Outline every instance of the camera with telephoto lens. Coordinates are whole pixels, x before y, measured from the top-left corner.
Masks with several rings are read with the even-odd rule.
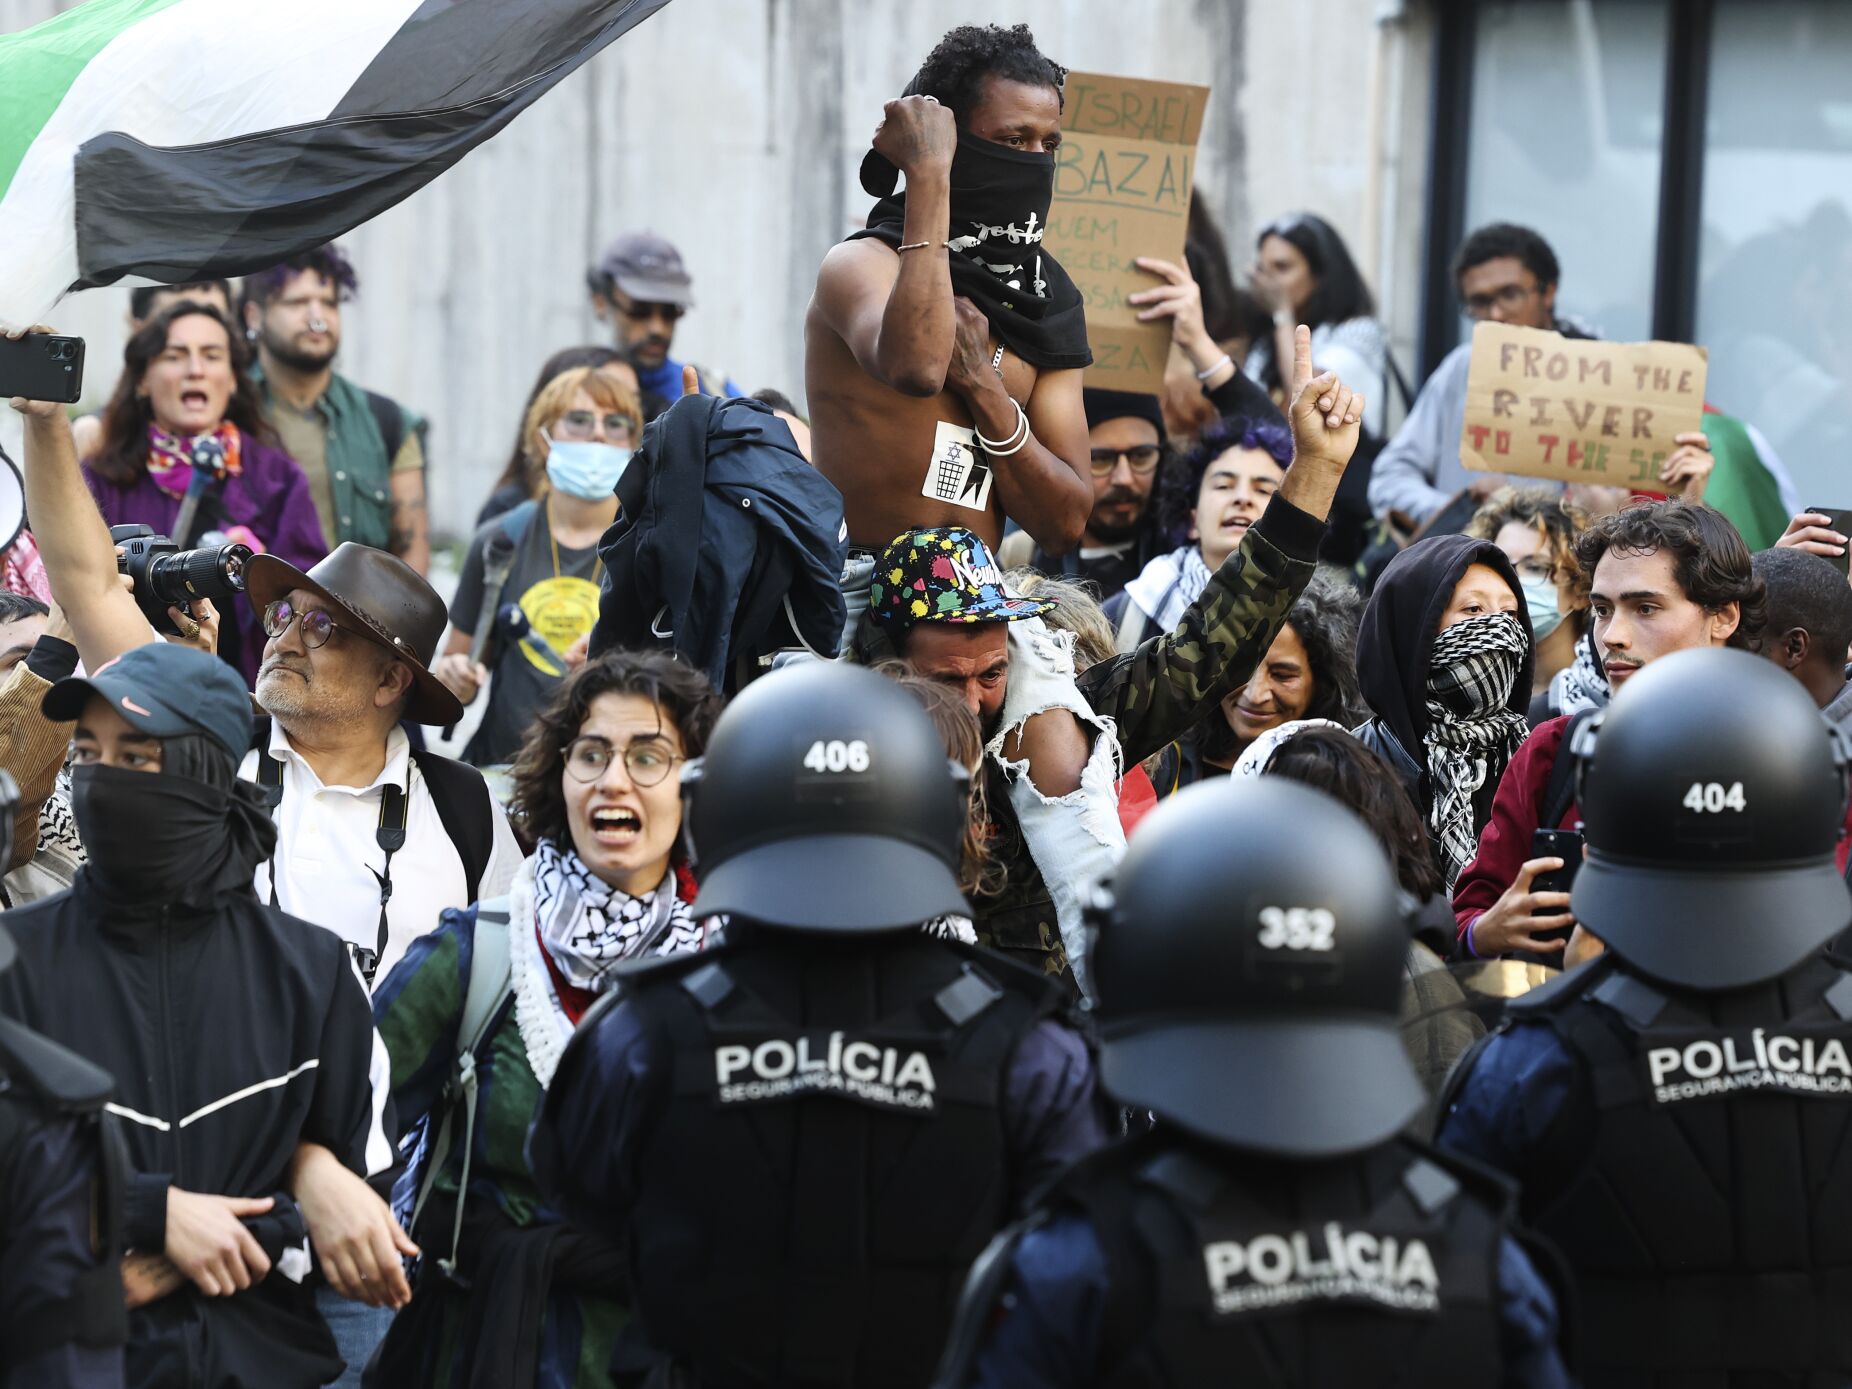
[[[203,598],[219,604],[245,592],[245,568],[253,553],[246,544],[228,543],[182,551],[173,539],[158,534],[148,525],[134,524],[111,527],[111,539],[120,550],[118,572],[131,575],[134,600],[157,632],[167,635],[181,635],[166,611],[172,606],[193,617],[190,601]]]

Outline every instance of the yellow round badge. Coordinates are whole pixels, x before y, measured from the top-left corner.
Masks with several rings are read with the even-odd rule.
[[[527,589],[520,598],[520,606],[527,617],[534,635],[543,639],[556,658],[593,629],[598,615],[600,588],[584,578],[564,576],[541,580]],[[536,650],[537,642],[521,642],[522,653],[533,666],[550,676],[561,677],[566,673],[562,659],[549,659],[542,651]]]

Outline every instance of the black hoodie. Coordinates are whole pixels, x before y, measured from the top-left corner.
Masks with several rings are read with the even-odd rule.
[[[1384,756],[1400,774],[1425,824],[1432,806],[1424,738],[1429,725],[1426,692],[1432,648],[1443,615],[1464,572],[1473,564],[1484,564],[1502,575],[1518,600],[1514,616],[1530,631],[1521,583],[1508,557],[1493,542],[1459,535],[1440,535],[1422,539],[1399,553],[1381,573],[1363,616],[1356,649],[1360,690],[1374,717],[1355,731],[1360,740]],[[1534,668],[1534,641],[1529,648],[1506,705],[1522,716],[1528,708]],[[1475,798],[1475,828],[1480,830],[1489,814],[1502,766]]]

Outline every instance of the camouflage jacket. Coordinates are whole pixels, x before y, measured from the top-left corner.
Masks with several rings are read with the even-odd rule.
[[[1114,718],[1127,767],[1144,760],[1213,712],[1220,700],[1250,679],[1313,573],[1324,524],[1277,495],[1172,631],[1146,641],[1136,649],[1090,667],[1079,675],[1077,685],[1096,712]]]
[[[1291,607],[1312,576],[1324,524],[1277,496],[1173,630],[1079,674],[1077,686],[1096,711],[1114,718],[1128,768],[1152,754],[1210,715],[1229,692],[1244,684],[1265,655]],[[979,942],[1051,975],[1071,977],[1050,894],[1024,843],[1001,778],[993,766],[990,802],[993,818],[992,850],[1006,866],[1006,883],[999,894],[974,901]]]

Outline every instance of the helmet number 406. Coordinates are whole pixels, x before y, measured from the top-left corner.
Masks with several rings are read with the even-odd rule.
[[[1264,907],[1257,914],[1261,928],[1257,944],[1266,949],[1329,951],[1335,947],[1335,917],[1332,911],[1322,908],[1294,908]]]
[[[1699,783],[1694,782],[1681,802],[1686,809],[1701,813],[1719,813],[1725,810],[1740,812],[1746,810],[1746,800],[1742,782],[1732,783],[1727,789],[1719,782]]]
[[[818,773],[866,772],[870,765],[870,753],[866,740],[816,740],[810,747],[803,759],[803,767]]]

